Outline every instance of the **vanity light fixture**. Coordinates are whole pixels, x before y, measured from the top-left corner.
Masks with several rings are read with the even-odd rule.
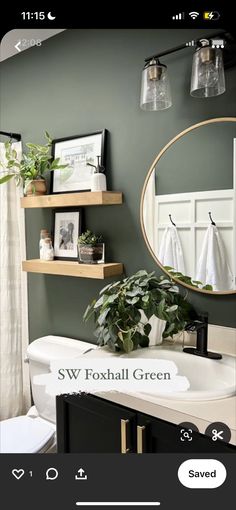
[[[172,104],[170,85],[167,70],[167,66],[160,62],[160,58],[166,55],[191,47],[195,47],[193,58],[192,72],[190,93],[192,97],[205,98],[216,96],[225,92],[225,85],[223,55],[223,50],[228,60],[227,65],[228,67],[235,64],[235,41],[231,34],[221,30],[221,32],[209,35],[209,36],[188,42],[181,45],[151,56],[145,59],[145,64],[142,73],[140,104],[141,109],[148,111],[157,111],[169,108]]]
[[[198,42],[196,50],[193,56],[191,84],[190,94],[194,97],[204,98],[217,96],[225,92],[225,81],[223,60],[222,49],[217,47],[213,47],[208,39],[203,39]]]
[[[142,72],[142,81],[141,90],[140,105],[141,109],[148,111],[152,111],[163,110],[169,108],[172,104],[171,94],[169,81],[167,69],[167,66],[163,64],[157,59],[153,58],[153,59],[145,64],[144,68]]]

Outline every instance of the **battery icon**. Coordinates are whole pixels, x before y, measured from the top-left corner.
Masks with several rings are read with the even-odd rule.
[[[219,19],[220,17],[220,13],[217,11],[205,11],[203,14],[204,21],[205,20],[214,21]]]

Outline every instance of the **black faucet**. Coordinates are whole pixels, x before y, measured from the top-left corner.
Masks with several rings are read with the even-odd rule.
[[[192,322],[187,324],[185,328],[186,331],[197,332],[197,337],[196,348],[190,347],[186,347],[182,350],[187,353],[192,354],[199,356],[218,360],[222,358],[222,355],[218,353],[214,353],[207,350],[208,342],[208,315],[205,313],[200,313],[197,319]]]

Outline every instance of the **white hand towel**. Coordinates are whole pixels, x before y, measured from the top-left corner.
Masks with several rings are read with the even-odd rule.
[[[185,268],[183,252],[180,239],[177,230],[176,226],[172,226],[166,228],[163,235],[160,246],[158,257],[159,260],[163,266],[169,266],[185,275]]]
[[[213,290],[229,290],[234,288],[233,275],[229,266],[223,242],[217,227],[211,224],[208,228],[205,235],[197,269],[196,280],[201,281],[204,285],[209,284],[213,286]]]

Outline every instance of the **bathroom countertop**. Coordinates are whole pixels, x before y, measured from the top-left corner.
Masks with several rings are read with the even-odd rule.
[[[222,422],[228,425],[231,430],[231,438],[230,443],[236,445],[236,396],[220,399],[200,401],[193,401],[169,400],[163,397],[159,398],[143,393],[138,393],[134,394],[114,392],[103,392],[101,393],[96,393],[96,395],[115,403],[119,404],[164,420],[176,424],[187,421],[195,424],[198,428],[200,432],[204,434],[208,425],[214,422]],[[85,355],[92,358],[105,357],[113,357],[117,355],[103,348],[99,348]]]

